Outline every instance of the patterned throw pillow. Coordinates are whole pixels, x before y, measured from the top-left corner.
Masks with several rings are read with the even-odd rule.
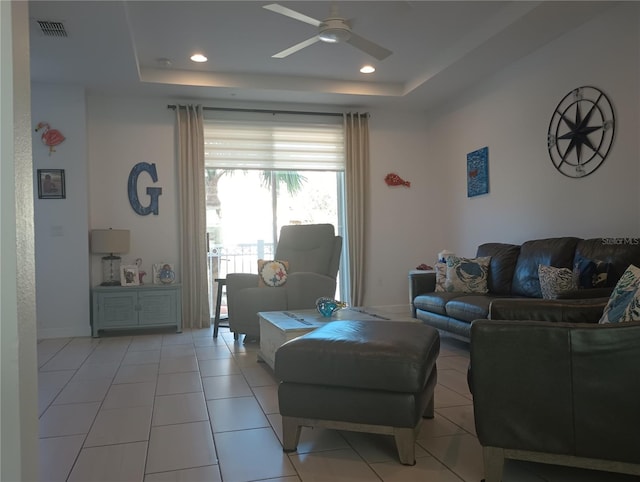
[[[579,256],[574,263],[574,269],[577,273],[578,277],[578,287],[586,289],[604,287],[608,286],[608,274],[611,264],[600,260],[593,260]]]
[[[544,299],[556,299],[562,292],[572,291],[577,289],[576,275],[573,271],[567,268],[560,268],[544,265],[538,265],[538,273],[542,295]]]
[[[436,277],[435,292],[445,292],[446,270],[446,263],[439,262],[434,265],[436,273]]]
[[[484,294],[488,292],[488,274],[491,257],[466,258],[454,256],[447,257],[447,273],[445,283],[445,291],[450,292],[456,292]]]
[[[288,262],[280,260],[268,260],[258,259],[258,271],[259,279],[258,281],[259,287],[278,287],[284,285],[287,279]]]
[[[613,323],[631,321],[640,321],[640,268],[631,264],[623,274],[614,288],[599,323]]]

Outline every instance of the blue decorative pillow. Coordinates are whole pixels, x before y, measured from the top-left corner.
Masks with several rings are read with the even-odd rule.
[[[614,288],[599,323],[613,323],[631,321],[640,321],[640,268],[631,264],[623,274]]]
[[[449,256],[446,261],[447,268],[446,270],[445,291],[450,292],[457,292],[487,294],[488,290],[488,274],[491,257],[480,257],[471,259],[454,256]]]
[[[608,275],[611,264],[598,260],[593,260],[579,256],[574,263],[574,270],[576,271],[578,278],[578,287],[587,289],[592,288],[607,287]]]

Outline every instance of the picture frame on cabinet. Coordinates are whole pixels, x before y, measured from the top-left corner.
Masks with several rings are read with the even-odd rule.
[[[65,171],[62,169],[37,169],[38,199],[66,199],[65,178]]]
[[[153,284],[159,284],[163,285],[168,284],[172,284],[175,280],[175,276],[174,265],[171,263],[153,263]]]
[[[120,280],[122,286],[135,286],[139,285],[138,265],[120,265]]]

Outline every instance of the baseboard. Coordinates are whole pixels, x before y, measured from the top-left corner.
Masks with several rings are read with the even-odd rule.
[[[58,338],[81,337],[87,337],[91,336],[91,328],[87,323],[87,326],[70,326],[55,328],[47,328],[37,327],[37,339]]]

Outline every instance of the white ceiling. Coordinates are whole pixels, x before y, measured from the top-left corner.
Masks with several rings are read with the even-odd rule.
[[[333,3],[341,17],[348,19],[354,32],[392,51],[392,55],[381,62],[346,44],[335,45],[318,42],[284,59],[273,59],[271,55],[311,37],[317,32],[314,26],[262,9],[269,1],[48,1],[30,1],[31,72],[33,80],[45,82],[68,82],[85,86],[89,92],[163,96],[179,99],[232,99],[246,101],[295,102],[359,106],[373,106],[392,102],[425,109],[514,61],[593,17],[615,2],[575,1],[314,1],[277,2],[319,20],[328,18]],[[63,38],[45,36],[38,25],[38,20],[63,22],[69,37]],[[198,50],[209,57],[207,64],[195,64],[187,58]],[[366,63],[373,64],[378,70],[369,76],[359,73],[359,68]],[[159,59],[170,59],[171,65],[166,67]]]

